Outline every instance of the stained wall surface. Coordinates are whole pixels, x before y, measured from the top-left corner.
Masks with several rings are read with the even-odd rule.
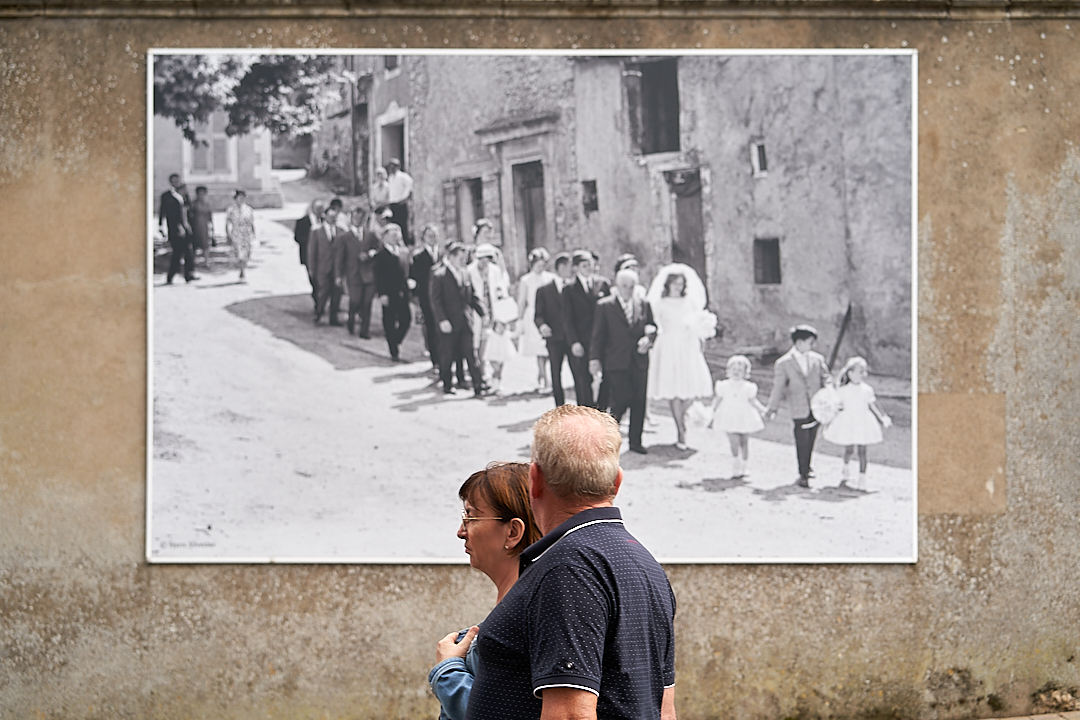
[[[150,47],[609,47],[905,47],[919,49],[919,289],[920,557],[916,566],[681,566],[668,568],[679,602],[677,704],[682,718],[898,717],[934,719],[1016,715],[1032,710],[1032,693],[1045,685],[1080,686],[1080,553],[1076,370],[1080,271],[1080,64],[1079,19],[1011,19],[991,13],[980,19],[678,17],[643,19],[469,17],[162,19],[19,16],[9,12],[0,26],[0,718],[414,718],[437,714],[425,681],[436,637],[483,617],[495,598],[487,579],[461,566],[148,566],[143,562],[146,445],[145,52]]]

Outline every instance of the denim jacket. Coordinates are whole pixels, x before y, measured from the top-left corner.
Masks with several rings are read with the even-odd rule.
[[[440,720],[464,720],[476,669],[475,642],[469,647],[465,659],[454,657],[443,660],[430,671],[428,680],[433,692],[441,704]]]

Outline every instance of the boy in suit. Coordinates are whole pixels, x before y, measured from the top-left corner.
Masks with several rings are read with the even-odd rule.
[[[768,404],[766,419],[772,419],[785,398],[794,423],[794,435],[799,471],[797,486],[808,489],[811,472],[810,462],[819,423],[814,417],[810,407],[810,400],[816,392],[826,385],[832,385],[831,374],[823,356],[813,351],[817,338],[817,331],[809,325],[801,324],[791,329],[792,348],[774,363],[774,381]]]

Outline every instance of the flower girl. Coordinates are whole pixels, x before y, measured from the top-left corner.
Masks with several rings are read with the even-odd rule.
[[[742,478],[746,476],[746,465],[748,458],[748,437],[750,433],[758,432],[764,428],[762,417],[767,410],[757,398],[758,388],[757,384],[750,381],[751,364],[748,358],[742,355],[733,355],[728,360],[726,366],[727,379],[715,382],[712,408],[720,430],[727,433],[734,458],[732,478]]]
[[[867,361],[857,356],[849,359],[840,372],[837,392],[840,403],[840,410],[835,419],[824,428],[823,436],[827,441],[844,447],[841,487],[847,487],[850,478],[849,463],[854,451],[858,451],[859,473],[856,489],[864,490],[867,465],[867,445],[883,442],[882,427],[891,427],[892,422],[888,415],[878,406],[874,389],[863,381],[868,373]]]

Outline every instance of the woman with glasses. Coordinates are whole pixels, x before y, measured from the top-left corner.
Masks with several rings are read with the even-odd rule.
[[[497,602],[501,601],[518,578],[518,556],[526,547],[540,539],[541,534],[533,518],[529,501],[529,465],[525,463],[492,463],[485,469],[470,476],[461,487],[458,494],[464,505],[457,536],[463,540],[472,566],[487,575],[497,587]],[[472,642],[479,629],[477,625],[465,630],[449,634],[437,643],[437,665],[429,672],[429,683],[441,706],[440,720],[464,720],[475,669]]]

